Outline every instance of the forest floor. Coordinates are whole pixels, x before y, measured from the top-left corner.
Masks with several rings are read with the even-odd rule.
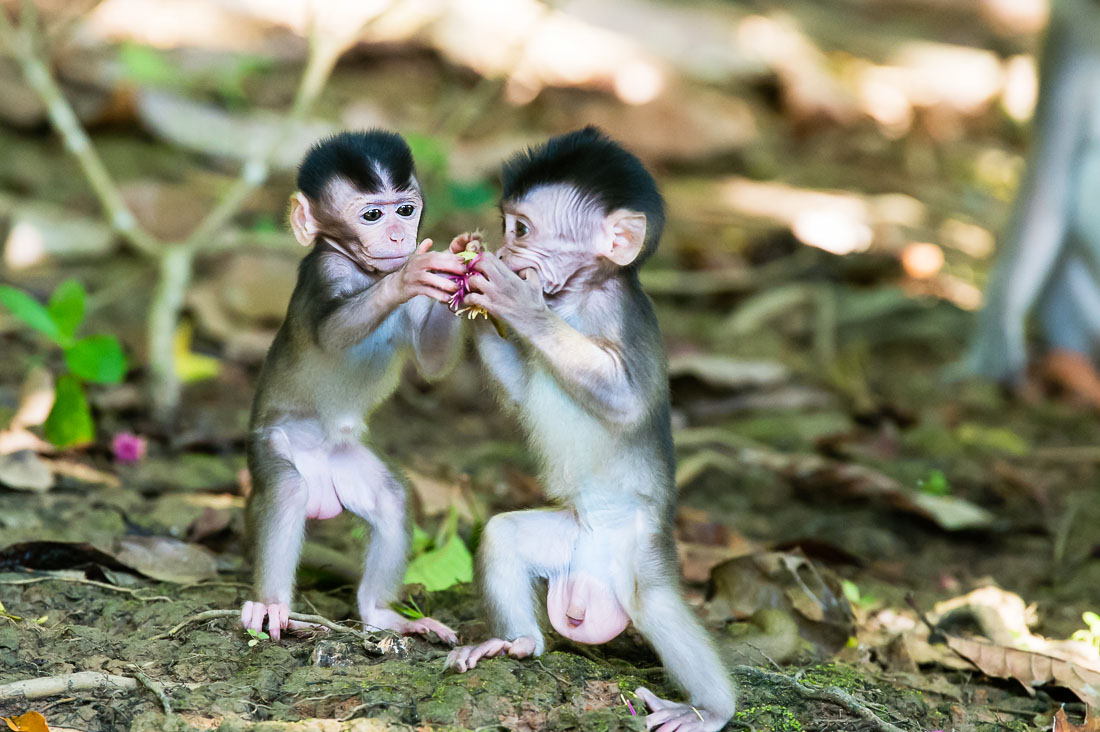
[[[613,98],[591,91],[547,89],[530,106],[506,108],[473,124],[451,162],[505,154],[517,128],[530,140],[596,119],[647,153],[669,202],[668,234],[645,275],[670,355],[680,506],[676,529],[687,596],[713,633],[741,689],[733,730],[1048,730],[1057,708],[1080,721],[1085,698],[1100,699],[1100,618],[1090,630],[1082,615],[1100,612],[1100,448],[1100,422],[1093,413],[1050,397],[1021,399],[990,384],[957,378],[990,256],[985,244],[1006,219],[1022,159],[1022,129],[996,109],[951,118],[949,135],[937,110],[919,112],[914,132],[891,140],[873,123],[800,120],[782,102],[782,78],[727,87],[754,121],[752,138],[706,155],[659,149],[660,129],[678,144],[691,126],[652,109],[644,135]],[[244,445],[250,401],[263,352],[285,308],[301,251],[285,233],[285,246],[249,247],[204,258],[189,296],[181,362],[193,371],[178,418],[169,428],[152,420],[143,391],[144,331],[151,276],[149,265],[114,248],[60,253],[31,268],[6,267],[2,277],[44,300],[60,281],[76,277],[91,294],[87,331],[118,335],[136,366],[123,384],[89,388],[99,439],[88,447],[0,455],[0,718],[39,711],[54,730],[645,729],[632,690],[643,685],[679,698],[652,652],[632,628],[607,647],[583,648],[556,639],[539,660],[493,659],[462,675],[444,671],[445,647],[425,640],[310,631],[273,642],[248,636],[231,615],[175,626],[209,610],[237,611],[250,596],[243,549]],[[410,369],[396,395],[371,419],[371,444],[409,476],[417,525],[443,545],[450,526],[472,551],[483,521],[498,511],[545,505],[533,455],[495,401],[471,352],[445,381],[430,385]],[[168,230],[193,218],[228,179],[129,120],[96,125],[93,138],[141,216]],[[47,220],[71,211],[76,229],[93,230],[98,213],[78,171],[47,131],[0,126],[0,177],[0,214],[10,219],[44,206]],[[339,67],[323,103],[342,110],[362,85],[401,129],[444,83],[467,88],[475,83],[428,51],[363,51]],[[295,610],[350,624],[365,529],[346,515],[311,526]],[[24,406],[41,368],[60,370],[62,357],[12,318],[0,319],[0,419]],[[807,198],[835,202],[871,232],[871,245],[841,256],[805,244],[782,209],[805,205]],[[472,584],[442,589],[406,586],[401,602],[451,625],[467,643],[487,633]],[[4,698],[5,683],[88,671],[112,674],[119,688],[76,689],[36,699]],[[497,230],[492,205],[431,207],[424,232],[441,242],[466,229]],[[285,171],[272,179],[240,219],[259,237],[279,238],[281,206],[293,183]],[[936,39],[916,22],[918,2],[884,32],[981,48],[997,44],[965,23]],[[284,70],[248,79],[251,96],[284,100],[291,76]],[[122,432],[140,437],[148,451],[137,461],[120,461],[111,439]],[[810,3],[789,6],[809,26],[820,16]],[[930,241],[945,258],[929,270],[920,264]],[[834,3],[840,14],[872,13],[856,3]]]

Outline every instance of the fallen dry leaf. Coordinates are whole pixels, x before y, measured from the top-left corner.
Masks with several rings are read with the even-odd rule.
[[[1100,671],[1040,653],[1001,646],[977,640],[947,635],[946,640],[947,646],[968,660],[988,676],[996,678],[1011,678],[1021,683],[1029,695],[1035,695],[1033,687],[1053,683],[1068,689],[1090,706],[1100,706]]]
[[[1087,711],[1085,720],[1083,725],[1075,725],[1070,723],[1065,713],[1064,708],[1059,708],[1054,717],[1053,732],[1100,732],[1100,717],[1093,717],[1091,711]]]
[[[29,711],[17,717],[11,718],[4,717],[3,720],[13,732],[51,732],[43,715],[36,711]]]

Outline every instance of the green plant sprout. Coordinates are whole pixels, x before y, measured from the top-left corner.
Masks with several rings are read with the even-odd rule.
[[[10,286],[0,286],[0,303],[26,325],[44,335],[62,350],[66,369],[56,380],[54,403],[44,425],[45,438],[55,445],[65,447],[89,443],[95,439],[95,429],[84,388],[86,383],[113,384],[123,381],[127,368],[127,362],[119,341],[112,335],[94,335],[77,339],[76,334],[84,320],[86,293],[80,281],[68,280],[57,286],[45,307],[27,293]]]
[[[1091,611],[1087,611],[1082,614],[1082,618],[1088,628],[1075,631],[1071,636],[1072,640],[1084,642],[1100,649],[1100,614]]]
[[[247,643],[248,647],[251,648],[255,647],[261,640],[269,640],[270,636],[265,632],[250,628],[246,631],[251,637]]]
[[[943,471],[936,469],[931,469],[924,479],[918,481],[917,486],[920,491],[927,494],[939,496],[951,495],[951,487]]]

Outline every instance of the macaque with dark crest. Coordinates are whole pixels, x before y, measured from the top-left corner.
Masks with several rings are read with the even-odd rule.
[[[690,704],[670,702],[641,687],[637,692],[650,709],[647,727],[685,732],[721,729],[735,711],[735,693],[729,677],[707,634],[681,596],[673,530],[676,495],[665,354],[653,307],[639,284],[638,269],[657,247],[664,221],[663,202],[654,181],[640,161],[593,127],[555,138],[506,162],[502,174],[504,235],[497,257],[485,256],[476,263],[465,304],[482,307],[508,326],[511,335],[504,340],[483,320],[475,335],[481,358],[499,386],[502,397],[518,414],[541,464],[543,482],[556,507],[493,516],[483,531],[479,553],[480,582],[498,637],[451,651],[447,665],[463,673],[484,658],[506,654],[518,658],[543,653],[546,643],[537,619],[535,583],[547,587],[546,610],[554,630],[575,642],[595,644],[611,641],[631,622],[653,646],[674,681],[688,692]]]
[[[342,133],[318,142],[307,155],[298,172],[298,191],[291,198],[290,223],[298,243],[314,248],[302,261],[286,317],[264,362],[252,411],[247,459],[253,482],[246,513],[255,571],[254,600],[244,603],[241,618],[245,629],[261,631],[266,617],[271,638],[278,640],[284,629],[298,627],[288,616],[307,518],[328,519],[346,509],[366,520],[370,528],[364,571],[356,597],[363,625],[408,634],[433,632],[448,643],[457,640],[452,630],[430,618],[409,621],[387,607],[403,577],[409,541],[405,486],[365,444],[368,415],[395,391],[405,360],[411,355],[428,378],[443,374],[458,356],[459,324],[446,305],[456,288],[449,276],[463,273],[464,265],[449,252],[431,252],[431,239],[416,243],[423,202],[410,149],[398,134],[380,131]],[[452,246],[464,247],[470,237],[458,237]]]

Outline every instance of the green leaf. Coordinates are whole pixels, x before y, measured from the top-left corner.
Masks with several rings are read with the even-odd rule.
[[[412,545],[411,549],[414,556],[421,554],[430,548],[433,542],[431,536],[418,525],[414,524],[412,534]]]
[[[483,181],[474,181],[470,182],[453,180],[448,183],[448,188],[452,206],[460,210],[471,210],[480,208],[496,200],[497,194],[493,187]]]
[[[54,291],[49,301],[48,310],[51,318],[54,322],[63,340],[70,341],[74,338],[76,331],[83,319],[85,306],[85,290],[78,280],[69,280],[59,285]]]
[[[446,589],[459,583],[472,581],[473,573],[473,558],[458,534],[453,534],[442,546],[419,555],[410,562],[404,579],[405,583],[421,583],[429,592]]]
[[[932,469],[924,480],[918,481],[918,487],[923,493],[935,496],[946,496],[950,495],[951,491],[950,485],[945,475],[941,470]]]
[[[173,64],[169,62],[163,53],[151,47],[130,43],[125,43],[119,48],[118,57],[124,76],[135,83],[142,85],[160,87],[185,87],[186,78]]]
[[[406,139],[417,165],[418,170],[426,176],[445,176],[449,168],[449,154],[444,144],[436,138],[419,134],[411,133],[406,135]]]
[[[85,380],[96,383],[119,383],[125,376],[127,365],[125,356],[117,339],[108,335],[101,335],[84,338],[65,350],[65,361],[71,371]]]
[[[51,316],[49,311],[28,294],[16,288],[8,286],[0,286],[0,304],[4,305],[15,316],[29,326],[37,330],[56,342],[60,342],[61,335],[57,325]]]
[[[95,439],[95,431],[89,407],[86,400],[82,384],[75,376],[65,375],[58,379],[55,391],[55,401],[44,427],[46,438],[55,445],[65,447],[88,443]]]

